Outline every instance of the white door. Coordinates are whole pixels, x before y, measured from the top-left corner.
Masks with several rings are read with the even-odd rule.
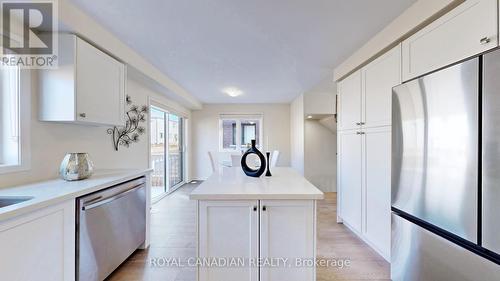
[[[362,70],[363,84],[363,120],[365,127],[370,127],[387,126],[391,125],[392,88],[400,84],[401,82],[401,45],[398,46],[389,51],[366,66]]]
[[[315,255],[315,211],[314,201],[310,200],[261,200],[260,241],[260,254],[262,259],[283,258],[280,263],[273,266],[263,265],[260,272],[261,276],[260,281],[315,281],[315,273],[314,266],[307,265],[306,261],[314,261]]]
[[[343,221],[357,232],[361,233],[362,207],[362,138],[359,131],[344,131],[338,133],[339,139],[339,149],[338,153],[339,165],[340,203],[340,215]]]
[[[456,8],[430,24],[404,41],[402,45],[403,52],[402,56],[403,60],[403,80],[408,80],[424,74],[483,52],[498,46],[498,24],[497,19],[498,13],[497,0],[467,0]]]
[[[77,121],[102,124],[124,126],[125,76],[125,66],[118,61],[84,41],[78,38],[77,41],[76,80],[77,110]]]
[[[361,100],[362,102],[361,94],[362,90],[361,85],[361,71],[358,70],[346,78],[339,82],[339,130],[345,130],[359,128],[361,121]]]
[[[75,281],[75,203],[73,199],[69,202],[47,208],[0,223],[0,280],[6,280],[26,281],[37,280],[66,281]]]
[[[365,151],[364,149],[365,159],[365,166],[366,168],[364,182],[366,203],[365,216],[365,225],[364,232],[365,236],[387,260],[390,260],[391,232],[391,127],[383,127],[381,128],[369,129],[365,131],[364,137]]]
[[[255,200],[250,201],[199,201],[199,214],[198,222],[199,234],[198,249],[200,258],[243,258],[248,263],[250,259],[256,259],[259,255],[258,251],[259,239],[259,202]],[[258,267],[250,267],[246,266],[238,267],[198,267],[199,281],[258,281]]]

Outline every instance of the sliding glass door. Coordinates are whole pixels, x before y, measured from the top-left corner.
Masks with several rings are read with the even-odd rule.
[[[183,127],[182,118],[176,115],[172,114],[168,114],[168,156],[169,161],[168,165],[169,169],[169,187],[174,188],[178,185],[183,181],[183,142]]]
[[[183,118],[156,107],[152,106],[150,111],[151,121],[151,167],[153,168],[152,179],[152,199],[160,198],[171,192],[184,183],[184,166],[183,135],[184,133]]]
[[[167,191],[165,172],[165,159],[166,155],[165,144],[165,133],[166,129],[165,124],[165,112],[158,109],[153,106],[150,111],[151,121],[151,167],[153,168],[152,179],[151,194],[153,198],[160,196],[166,193]]]

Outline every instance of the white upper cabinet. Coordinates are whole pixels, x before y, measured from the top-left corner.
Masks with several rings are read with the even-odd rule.
[[[59,37],[59,69],[40,71],[41,96],[40,101],[40,120],[45,121],[73,122],[84,124],[115,126],[123,126],[125,122],[124,110],[125,102],[125,88],[126,80],[125,65],[117,60],[74,35],[62,34]]]
[[[401,46],[400,44],[366,66],[362,70],[362,93],[363,91],[362,113],[363,127],[372,127],[387,126],[391,125],[391,114],[392,92],[392,88],[401,83]]]
[[[361,124],[361,102],[362,98],[361,89],[361,71],[357,71],[352,74],[343,80],[339,82],[338,86],[339,94],[339,130],[345,130],[358,128]]]
[[[414,78],[456,62],[478,54],[498,46],[498,22],[497,24],[498,13],[497,0],[468,0],[410,37],[403,42],[402,48],[403,67],[402,72],[404,81]]]
[[[401,83],[401,45],[398,45],[361,69],[347,77],[338,83],[339,97],[339,130],[361,129],[363,127],[370,127],[391,126],[391,112],[392,88]]]

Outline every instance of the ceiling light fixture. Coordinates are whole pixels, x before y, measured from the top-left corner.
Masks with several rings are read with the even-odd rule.
[[[235,87],[229,87],[225,88],[221,91],[231,97],[236,97],[241,95],[244,93],[241,90]]]
[[[312,115],[308,115],[307,117],[308,119],[312,119],[314,117]]]

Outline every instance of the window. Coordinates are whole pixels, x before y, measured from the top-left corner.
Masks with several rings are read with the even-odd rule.
[[[18,68],[8,67],[2,67],[0,70],[0,173],[11,172],[29,168],[29,135],[30,103],[29,90],[29,85],[24,85],[29,80],[27,71],[22,71]]]
[[[255,138],[257,147],[261,147],[262,133],[262,115],[258,114],[246,115],[222,114],[220,117],[220,127],[219,131],[220,145],[220,151],[232,151],[245,150],[251,145],[251,141]]]

